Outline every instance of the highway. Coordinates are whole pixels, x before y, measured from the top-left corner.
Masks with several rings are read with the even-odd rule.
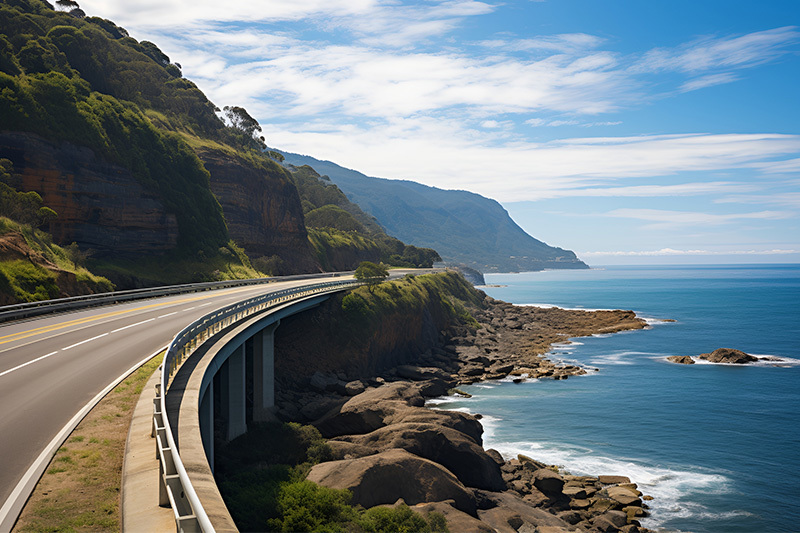
[[[99,307],[0,325],[0,508],[5,502],[31,465],[64,426],[96,395],[124,373],[168,344],[177,332],[198,318],[216,309],[243,299],[283,289],[326,280],[315,279],[287,281],[134,301],[116,305]]]

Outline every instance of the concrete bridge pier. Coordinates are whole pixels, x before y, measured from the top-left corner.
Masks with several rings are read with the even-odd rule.
[[[260,422],[274,420],[275,391],[274,378],[274,332],[281,322],[278,320],[255,332],[249,338],[239,339],[239,345],[230,344],[224,348],[228,355],[219,367],[214,378],[210,380],[200,401],[199,413],[201,436],[209,465],[214,471],[214,456],[215,414],[226,421],[225,441],[230,441],[246,432],[248,423],[248,403],[247,398],[248,376],[251,380],[253,396],[251,422]],[[248,372],[248,353],[252,348],[252,372]]]
[[[259,422],[274,420],[273,412],[275,404],[274,363],[274,334],[276,329],[280,324],[280,320],[269,325],[253,337],[253,421]]]

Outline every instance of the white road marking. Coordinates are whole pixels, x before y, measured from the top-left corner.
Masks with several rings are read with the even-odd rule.
[[[56,354],[56,351],[29,361],[25,363],[19,365],[15,367],[0,373],[0,377],[1,377],[14,371],[41,360]]]
[[[197,308],[197,306],[193,306],[195,307],[191,307],[183,310],[185,313],[185,311],[189,311]]]
[[[102,334],[79,342],[64,348],[62,348],[62,351],[65,351],[75,347],[89,342],[108,335],[110,333],[104,333]]]
[[[167,317],[174,315],[178,313],[178,311],[173,312],[156,317],[159,319]]]
[[[133,327],[153,321],[156,318],[151,318],[147,320],[146,320],[133,324],[122,327],[111,331],[110,333],[114,333]]]

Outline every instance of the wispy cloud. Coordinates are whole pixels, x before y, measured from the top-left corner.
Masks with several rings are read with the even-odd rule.
[[[781,206],[800,210],[800,192],[781,192],[767,195],[755,195],[751,194],[745,195],[735,195],[727,196],[717,199],[716,203],[760,204],[769,205]]]
[[[704,76],[688,81],[681,85],[680,90],[682,92],[688,92],[714,86],[733,82],[739,80],[739,77],[731,73],[721,73]]]
[[[778,220],[792,218],[795,214],[785,211],[767,211],[727,214],[649,209],[642,209],[622,208],[607,212],[603,216],[609,217],[633,219],[652,223],[644,228],[656,229],[664,229],[685,226],[696,226],[700,225],[711,226],[729,224],[747,220]]]
[[[500,39],[483,41],[478,44],[491,49],[500,49],[504,51],[539,51],[572,54],[581,53],[598,47],[604,42],[603,38],[583,33],[570,33],[524,39]]]
[[[632,66],[632,70],[643,72],[674,71],[689,73],[698,73],[714,69],[738,69],[752,67],[772,60],[785,53],[787,45],[797,42],[800,38],[800,33],[793,25],[739,36],[717,37],[706,37],[675,48],[656,48],[646,53],[642,59]]]
[[[663,248],[658,250],[630,251],[588,251],[580,252],[580,256],[585,258],[608,257],[655,257],[678,256],[710,256],[733,255],[749,255],[753,256],[762,255],[785,255],[800,254],[800,250],[793,249],[733,250],[718,250],[690,249],[684,250],[668,248]]]

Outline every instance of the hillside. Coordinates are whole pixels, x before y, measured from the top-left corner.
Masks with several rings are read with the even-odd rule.
[[[535,271],[545,269],[579,269],[589,268],[570,251],[550,246],[530,236],[512,220],[506,211],[498,202],[467,191],[444,190],[405,180],[392,180],[370,177],[356,171],[347,169],[328,161],[321,161],[308,156],[282,152],[285,162],[296,166],[309,165],[328,176],[348,197],[376,219],[389,233],[406,242],[436,249],[445,261],[464,264],[483,272]]]
[[[35,191],[55,214],[40,229],[50,233],[57,244],[76,243],[93,270],[104,274],[121,287],[260,275],[250,267],[249,258],[279,258],[286,270],[275,273],[319,271],[321,267],[314,258],[304,223],[300,200],[289,173],[262,153],[263,141],[257,138],[258,124],[246,120],[249,115],[241,108],[218,109],[153,43],[136,41],[111,21],[85,16],[81,10],[59,11],[43,0],[2,0],[0,6],[0,157],[11,161],[9,187],[22,192]]]
[[[320,263],[327,270],[353,270],[361,261],[382,262],[392,266],[407,267],[430,267],[441,258],[435,250],[408,245],[393,237],[389,236],[373,217],[367,214],[347,197],[327,176],[322,176],[309,166],[289,167],[300,195],[310,240]]]
[[[50,235],[55,244],[75,246],[91,270],[109,278],[119,288],[220,279],[352,269],[362,260],[381,261],[398,266],[426,266],[439,259],[435,251],[408,246],[391,236],[340,191],[309,168],[289,170],[278,163],[279,154],[267,152],[259,123],[243,108],[231,105],[219,110],[153,42],[135,40],[111,21],[88,16],[80,9],[60,10],[44,0],[0,0],[0,159],[9,162],[2,181],[15,194],[35,193],[50,214],[35,225],[38,232]],[[0,214],[21,222],[10,209],[0,209]]]

